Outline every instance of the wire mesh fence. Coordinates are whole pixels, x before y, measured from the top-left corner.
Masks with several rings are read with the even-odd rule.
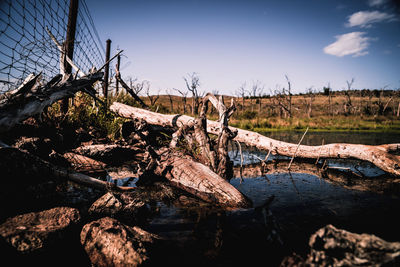
[[[64,42],[66,38],[70,0],[2,0],[0,3],[0,94],[17,87],[31,73],[37,73],[41,72],[44,82],[59,73],[60,53],[56,45],[51,39],[46,29],[50,31],[60,43]],[[79,0],[79,4],[74,45],[73,61],[83,72],[87,73],[93,67],[100,67],[104,62],[104,49],[89,12],[89,10],[84,0]]]

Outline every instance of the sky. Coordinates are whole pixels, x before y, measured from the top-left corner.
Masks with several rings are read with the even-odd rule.
[[[150,82],[152,92],[164,94],[166,89],[185,88],[183,77],[194,72],[200,77],[200,91],[231,95],[235,95],[241,85],[245,83],[248,89],[257,81],[264,86],[264,92],[267,94],[286,85],[285,74],[290,79],[293,93],[302,93],[311,88],[318,91],[329,84],[333,90],[340,90],[347,87],[346,82],[354,78],[353,88],[358,89],[400,88],[400,11],[387,0],[273,0],[269,1],[243,0],[188,0],[184,1],[172,0],[154,0],[108,1],[86,0],[101,40],[111,39],[111,55],[119,49],[124,49],[121,65],[122,77],[132,77]]]

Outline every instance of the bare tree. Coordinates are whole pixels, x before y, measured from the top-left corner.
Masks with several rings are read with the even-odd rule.
[[[254,105],[252,103],[254,98],[255,99],[257,103],[257,100],[261,91],[261,96],[264,89],[264,88],[259,80],[255,81],[253,81],[253,83],[248,93],[249,93],[250,99],[251,110],[253,113],[254,109]]]
[[[198,88],[200,85],[200,83],[198,75],[194,72],[192,74],[188,74],[187,77],[183,77],[184,80],[186,84],[187,89],[192,93],[192,115],[198,114],[199,105],[200,101],[200,95],[198,89]]]
[[[395,93],[396,99],[397,97],[398,103],[396,117],[399,117],[400,113],[400,88],[398,88]]]
[[[389,98],[384,105],[384,92],[387,87],[388,87],[387,85],[382,88],[379,94],[378,101],[377,100],[376,104],[378,107],[378,114],[381,115],[385,115],[385,112],[389,104],[393,99],[393,97],[396,95],[393,95],[390,97]]]
[[[140,82],[139,83],[138,78],[134,78],[130,77],[129,78],[130,87],[136,95],[138,95],[143,91],[145,87],[148,82],[149,81],[144,80]]]
[[[344,104],[344,110],[345,114],[351,114],[353,106],[352,104],[351,95],[352,86],[355,80],[356,79],[352,78],[351,81],[346,81],[347,86],[347,90],[344,92],[346,97],[346,100]]]
[[[285,75],[286,80],[288,84],[288,88],[283,87],[282,89],[277,88],[274,93],[275,93],[276,98],[275,96],[274,101],[276,100],[276,104],[280,107],[280,115],[285,114],[285,117],[290,118],[292,117],[292,98],[291,87],[291,83],[287,75]]]
[[[186,110],[187,104],[187,95],[189,91],[181,90],[174,88],[175,92],[176,91],[180,94],[181,94],[183,102],[183,114],[186,114],[187,112],[187,108]]]
[[[173,99],[172,92],[168,89],[167,88],[166,93],[169,99],[170,105],[170,109],[172,114],[174,112],[173,105]]]
[[[158,91],[156,95],[152,95],[150,92],[150,83],[148,81],[144,81],[144,89],[147,96],[150,102],[150,106],[155,106],[155,105],[158,100],[160,96],[159,92],[161,91]]]
[[[246,84],[246,82],[245,82],[243,83],[242,83],[236,91],[236,96],[237,96],[242,99],[242,104],[241,108],[242,112],[244,110],[245,102],[245,97],[247,93]]]
[[[264,92],[265,87],[264,84],[261,88],[261,85],[258,89],[258,93],[259,109],[259,114],[261,114],[262,110],[262,104],[264,103],[262,103]]]
[[[307,92],[306,97],[305,95],[307,105],[306,106],[306,113],[308,118],[311,118],[312,116],[312,105],[315,98],[315,92],[311,86],[310,88],[308,88],[306,92]]]
[[[330,85],[329,81],[326,87],[325,85],[323,88],[323,94],[326,96],[328,96],[328,109],[329,115],[333,116],[332,101],[332,90],[330,86]]]

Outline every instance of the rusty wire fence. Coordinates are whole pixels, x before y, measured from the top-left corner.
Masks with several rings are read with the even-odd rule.
[[[37,73],[42,72],[43,81],[46,81],[60,72],[60,52],[48,33],[47,28],[61,44],[66,41],[68,22],[68,18],[70,10],[70,0],[2,0],[0,3],[0,94],[8,91],[19,86],[26,77],[31,73]],[[104,59],[105,51],[94,24],[88,8],[84,0],[79,0],[76,21],[76,28],[73,49],[73,61],[83,72],[87,73],[93,67],[101,67],[104,63]]]

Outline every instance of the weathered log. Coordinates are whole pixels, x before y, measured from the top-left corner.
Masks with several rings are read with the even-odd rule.
[[[77,154],[76,153],[68,152],[69,153],[64,153],[63,156],[71,165],[74,170],[78,172],[89,173],[100,173],[105,172],[105,170],[106,164],[100,161],[92,159],[88,157]]]
[[[123,146],[114,144],[112,145],[100,144],[94,145],[82,146],[75,149],[73,151],[84,156],[98,160],[106,163],[115,165],[127,161],[140,160],[144,158],[144,153],[143,149],[135,146]]]
[[[397,145],[393,144],[389,146],[376,146],[356,144],[337,143],[318,146],[299,145],[297,152],[297,158],[310,158],[314,159],[319,158],[352,158],[370,162],[384,171],[395,176],[400,176],[400,157],[389,153],[387,151],[397,149]],[[175,127],[187,124],[195,118],[184,115],[165,115],[133,107],[116,102],[109,108],[114,112],[125,118],[138,118],[143,119],[150,124],[160,125],[166,127]],[[296,152],[297,145],[272,139],[257,133],[232,127],[228,127],[232,130],[237,130],[236,140],[249,146],[256,147],[261,150],[271,150],[272,153],[290,157]],[[218,122],[207,120],[207,133],[219,134],[220,130],[220,125]]]
[[[310,237],[309,243],[311,250],[305,261],[298,257],[295,259],[286,258],[280,266],[398,266],[400,259],[400,242],[388,242],[376,236],[368,234],[356,234],[344,230],[338,229],[331,225],[327,225],[319,230]]]
[[[226,180],[219,176],[208,167],[189,158],[181,155],[170,153],[166,159],[162,160],[161,167],[158,174],[164,176],[174,185],[194,195],[203,200],[228,208],[247,208],[252,206],[251,201],[242,194]]]
[[[103,77],[103,73],[98,72],[75,80],[71,80],[61,81],[61,75],[55,76],[50,82],[43,86],[37,86],[37,82],[40,77],[38,76],[33,77],[30,81],[26,82],[23,86],[13,93],[3,97],[0,102],[0,132],[6,131],[16,124],[30,117],[41,113],[44,108],[59,100],[72,96],[79,91],[90,92],[92,84]]]

